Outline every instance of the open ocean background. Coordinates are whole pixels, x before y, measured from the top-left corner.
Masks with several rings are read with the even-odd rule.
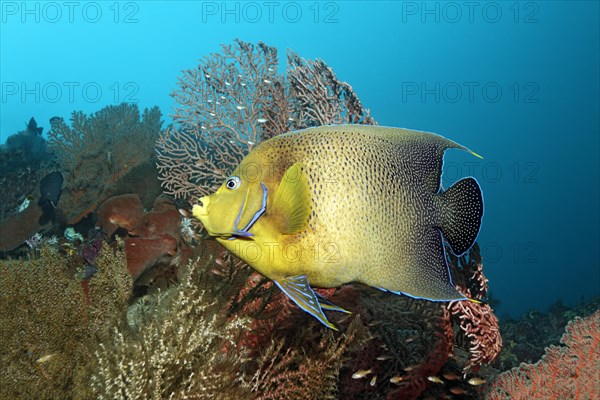
[[[220,44],[231,44],[235,38],[254,43],[262,41],[279,49],[282,57],[289,47],[305,58],[322,58],[342,80],[349,82],[379,124],[436,132],[469,147],[484,157],[483,161],[455,150],[446,154],[444,185],[471,174],[480,180],[485,198],[486,212],[479,240],[493,297],[501,301],[497,313],[517,316],[532,308],[543,309],[560,298],[570,306],[600,294],[600,142],[599,65],[600,11],[599,2],[484,2],[318,1],[230,2],[213,1],[45,2],[1,1],[0,72],[1,85],[0,142],[24,128],[32,115],[47,132],[51,116],[69,117],[74,109],[90,113],[112,104],[137,101],[141,108],[159,105],[167,121],[173,102],[169,96],[182,69],[194,68],[201,57],[220,50]]]

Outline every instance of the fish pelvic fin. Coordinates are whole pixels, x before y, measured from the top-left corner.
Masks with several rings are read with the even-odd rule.
[[[332,323],[328,321],[323,311],[317,295],[310,286],[306,276],[290,276],[279,281],[275,280],[275,284],[297,305],[303,310],[312,315],[324,325],[333,330],[338,330]],[[329,303],[322,308],[332,309],[329,304],[334,307],[336,311],[341,311],[342,309]]]
[[[310,202],[310,191],[307,177],[300,163],[295,163],[286,171],[274,196],[272,207],[272,214],[277,216],[281,224],[280,230],[282,234],[293,234],[298,233],[305,229],[307,223],[311,213]]]
[[[471,177],[459,180],[446,191],[436,195],[434,198],[439,218],[439,228],[455,255],[459,256],[465,253],[474,243],[479,233],[484,210],[483,203],[483,197],[481,189],[477,181]]]
[[[318,298],[321,308],[325,310],[332,311],[343,312],[341,313],[351,314],[351,312],[340,307],[332,303],[326,299],[324,298],[319,294],[315,292],[315,293]]]

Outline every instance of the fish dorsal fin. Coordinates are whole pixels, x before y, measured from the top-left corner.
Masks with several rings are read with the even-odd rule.
[[[430,192],[437,193],[440,189],[444,154],[447,149],[452,148],[462,148],[462,146],[440,136],[433,134],[429,134],[425,136],[417,136],[420,140],[414,145],[410,151],[414,152],[415,159],[411,162],[411,171],[422,180],[426,187]]]
[[[441,180],[444,154],[447,149],[454,148],[464,150],[481,159],[481,156],[467,148],[445,138],[439,136],[432,141],[434,147],[424,150],[429,156],[427,159],[421,160],[423,161],[420,165],[422,169],[421,172],[423,174],[425,183],[427,188],[435,193],[439,192],[441,188]]]
[[[310,201],[310,191],[306,174],[303,172],[301,163],[294,163],[285,173],[274,196],[271,213],[277,217],[281,224],[280,231],[283,234],[294,234],[302,231],[305,227],[308,221],[311,212]]]
[[[433,133],[403,129],[389,128],[391,140],[396,144],[399,158],[404,163],[403,168],[411,172],[412,176],[423,182],[428,190],[434,193],[440,192],[441,180],[444,152],[448,149],[454,148],[464,150],[469,152],[475,156],[480,158],[482,157],[467,148],[444,137]]]
[[[337,330],[337,328],[330,322],[327,319],[323,312],[317,296],[310,286],[306,276],[290,276],[278,281],[274,281],[281,290],[303,310],[309,313],[319,320],[324,325],[332,329]],[[343,310],[336,306],[334,306],[337,311]]]

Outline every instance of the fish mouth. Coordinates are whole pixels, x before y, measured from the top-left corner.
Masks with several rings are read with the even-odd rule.
[[[192,208],[192,214],[195,218],[201,222],[209,236],[219,239],[224,240],[231,240],[242,237],[235,232],[214,231],[209,228],[210,224],[208,220],[209,212],[208,213],[209,197],[205,196],[199,199],[199,203],[194,205]]]
[[[205,196],[199,199],[199,204],[195,204],[192,209],[192,215],[202,223],[210,236],[216,237],[222,240],[247,239],[253,238],[254,234],[248,231],[260,217],[265,213],[267,200],[268,190],[265,184],[261,181],[262,197],[262,202],[260,207],[253,215],[250,221],[242,228],[237,228],[246,206],[250,190],[250,187],[246,192],[246,194],[238,212],[237,218],[233,224],[233,231],[227,232],[216,232],[211,230],[208,225],[210,225],[209,221],[207,221],[209,212],[208,211],[210,199],[209,196]]]
[[[197,204],[193,205],[192,210],[192,215],[198,219],[201,220],[204,216],[204,218],[208,216],[208,209],[209,199],[208,195],[203,197],[199,199],[199,204]]]

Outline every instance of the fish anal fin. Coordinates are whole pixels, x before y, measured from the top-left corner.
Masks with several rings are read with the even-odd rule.
[[[435,301],[442,301],[465,300],[465,296],[459,292],[453,283],[448,266],[441,232],[435,227],[424,229],[417,239],[415,248],[411,256],[404,265],[398,268],[388,280],[372,286],[398,294],[406,295],[410,297]]]
[[[311,210],[310,205],[310,191],[307,177],[300,163],[295,163],[286,171],[274,196],[270,213],[275,216],[280,223],[280,230],[282,234],[294,234],[300,232],[305,228],[309,218]]]
[[[338,330],[331,322],[329,322],[323,312],[317,296],[310,286],[308,280],[305,276],[291,276],[283,279],[274,281],[279,288],[297,305],[303,310],[312,315],[324,325],[331,329]]]

